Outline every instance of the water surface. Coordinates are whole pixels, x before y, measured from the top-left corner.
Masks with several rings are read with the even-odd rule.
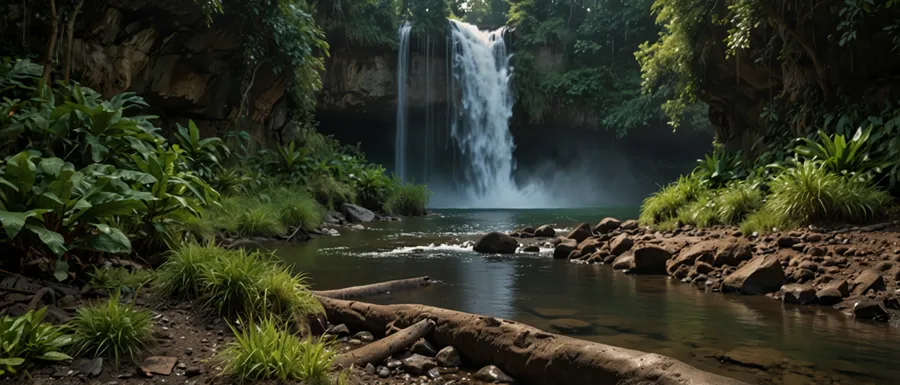
[[[300,245],[278,245],[278,255],[308,275],[316,289],[328,289],[426,275],[444,283],[425,288],[367,299],[376,303],[418,303],[515,320],[554,332],[542,309],[566,309],[575,313],[570,317],[595,324],[594,332],[572,337],[671,356],[699,368],[758,384],[900,384],[900,332],[896,327],[857,321],[829,308],[789,305],[763,297],[744,297],[707,293],[665,277],[624,275],[605,265],[580,265],[554,260],[548,255],[484,256],[458,245],[486,231],[506,231],[527,225],[551,224],[560,229],[570,228],[582,221],[594,223],[604,216],[635,217],[637,208],[616,209],[540,210],[441,210],[437,215],[398,222],[372,224],[365,230],[340,229],[341,237],[320,238]],[[755,368],[720,362],[719,357],[727,354],[763,367]]]

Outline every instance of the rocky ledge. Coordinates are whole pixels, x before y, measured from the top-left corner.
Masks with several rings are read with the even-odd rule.
[[[553,249],[553,258],[588,264],[598,263],[611,264],[614,269],[636,274],[663,274],[706,291],[751,295],[764,295],[793,304],[832,306],[859,319],[888,321],[900,314],[900,227],[894,222],[859,228],[825,229],[810,228],[764,235],[742,233],[734,227],[717,227],[698,229],[686,226],[669,231],[660,231],[640,226],[633,219],[623,222],[613,218],[604,218],[595,227],[583,222],[565,235],[557,236],[550,226],[529,227],[507,234],[493,233],[483,236],[476,245],[475,251],[491,252],[531,251],[537,244]],[[532,245],[521,248],[516,238]]]

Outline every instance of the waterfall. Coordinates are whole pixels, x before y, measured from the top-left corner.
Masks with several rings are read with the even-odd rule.
[[[409,39],[411,28],[411,24],[407,22],[400,26],[398,31],[399,39],[399,49],[397,71],[398,100],[397,105],[396,127],[395,142],[395,172],[399,178],[405,180],[407,177],[406,167],[407,149],[407,130],[406,87],[409,59]]]

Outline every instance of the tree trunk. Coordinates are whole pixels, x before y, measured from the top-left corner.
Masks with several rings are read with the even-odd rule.
[[[396,333],[370,344],[340,355],[334,360],[334,365],[339,367],[348,368],[352,365],[363,367],[368,363],[377,364],[390,356],[410,347],[418,340],[425,337],[434,329],[435,325],[434,321],[425,319]]]
[[[65,83],[69,83],[70,79],[73,51],[74,29],[76,19],[83,5],[84,0],[79,0],[74,9],[67,26],[67,40],[66,55],[64,69],[63,80]]]
[[[54,54],[56,50],[57,37],[59,33],[59,20],[55,0],[49,0],[50,4],[51,24],[51,30],[45,58],[42,76],[43,83],[50,87],[51,75],[53,67]]]
[[[350,287],[341,289],[318,291],[314,291],[315,294],[325,297],[336,299],[350,299],[377,295],[389,292],[396,291],[413,289],[432,284],[428,276],[414,278],[389,281],[367,285]]]

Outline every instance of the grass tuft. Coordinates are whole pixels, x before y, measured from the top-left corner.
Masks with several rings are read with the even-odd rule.
[[[425,214],[425,208],[429,201],[431,194],[426,185],[410,184],[398,184],[396,188],[390,193],[385,203],[385,209],[389,214],[394,215],[416,216]]]
[[[187,244],[175,250],[171,251],[167,260],[157,271],[154,288],[162,294],[188,299],[193,299],[200,296],[203,288],[202,283],[203,275],[225,250],[218,248],[210,242],[205,247],[198,244]]]
[[[718,215],[714,199],[711,193],[707,193],[697,197],[697,199],[686,204],[677,210],[676,220],[684,224],[690,224],[699,227],[708,227],[718,222]]]
[[[287,231],[285,225],[281,222],[279,213],[276,206],[260,202],[248,202],[249,206],[239,213],[237,231],[243,235],[275,236],[283,234]]]
[[[764,195],[762,191],[756,186],[745,181],[731,183],[718,191],[714,200],[716,208],[717,219],[720,223],[727,224],[736,224],[742,222],[746,217],[762,208]]]
[[[765,234],[795,227],[798,225],[797,222],[793,221],[782,213],[774,212],[766,208],[764,208],[747,216],[740,225],[742,233],[749,234],[756,232],[760,234]]]
[[[311,230],[319,227],[322,223],[324,216],[324,209],[313,197],[303,192],[301,188],[291,189],[283,187],[269,190],[265,194],[280,215],[281,222],[288,227],[301,226],[305,229]]]
[[[309,187],[312,194],[316,201],[329,208],[334,208],[343,203],[354,203],[356,200],[356,193],[349,184],[340,182],[330,176],[320,176],[313,179]]]
[[[325,384],[330,382],[329,375],[331,365],[337,354],[328,343],[315,342],[310,339],[301,340],[287,331],[288,325],[272,317],[266,317],[239,330],[232,326],[235,337],[235,341],[227,345],[220,355],[224,363],[223,372],[236,378],[240,381],[264,380],[301,381],[310,384]]]
[[[707,193],[707,189],[702,184],[699,177],[692,175],[679,177],[679,180],[666,186],[643,201],[639,220],[642,224],[649,225],[653,225],[665,222],[678,216],[678,210],[689,203],[693,202],[699,197]]]
[[[153,280],[154,277],[152,272],[147,270],[131,270],[120,267],[106,269],[98,268],[91,274],[90,286],[95,289],[102,290],[106,290],[110,292],[125,292],[132,293],[136,291],[141,287]]]
[[[77,314],[71,322],[73,349],[76,355],[87,355],[95,357],[105,356],[113,359],[117,366],[122,356],[128,356],[130,360],[136,355],[146,350],[153,343],[152,326],[152,315],[148,310],[135,308],[135,304],[124,304],[120,302],[120,297],[118,293],[105,302],[78,309]]]

